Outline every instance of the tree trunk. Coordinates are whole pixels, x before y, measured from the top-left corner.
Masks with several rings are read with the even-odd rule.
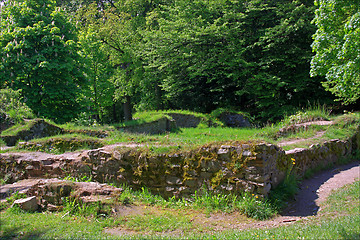
[[[132,120],[132,116],[131,103],[131,97],[129,96],[125,96],[125,100],[126,100],[124,104],[124,115],[125,121],[129,121]]]
[[[113,103],[113,120],[116,124],[118,121],[118,120],[116,112],[116,105],[117,104]]]

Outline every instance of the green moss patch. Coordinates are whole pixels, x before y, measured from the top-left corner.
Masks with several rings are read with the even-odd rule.
[[[20,143],[17,147],[18,149],[34,151],[48,152],[51,153],[63,153],[67,151],[74,151],[82,149],[93,149],[102,147],[103,143],[99,140],[95,138],[79,135],[64,135],[62,136],[53,137],[49,138],[39,139],[28,142]]]

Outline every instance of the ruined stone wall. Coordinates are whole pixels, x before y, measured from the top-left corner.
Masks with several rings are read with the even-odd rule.
[[[231,192],[235,193],[245,191],[266,196],[268,192],[283,180],[289,168],[300,176],[308,169],[334,162],[342,158],[348,157],[356,151],[359,151],[359,130],[350,140],[332,140],[320,145],[314,145],[307,149],[297,149],[286,151],[277,146],[271,144],[250,142],[246,143],[234,143],[230,145],[208,145],[192,151],[169,154],[156,154],[136,148],[119,147],[111,150],[99,149],[90,150],[80,153],[69,153],[61,155],[55,155],[35,153],[33,157],[28,155],[24,157],[21,153],[5,154],[0,154],[0,177],[13,181],[31,177],[62,177],[70,175],[77,176],[87,175],[100,182],[126,183],[136,189],[145,186],[152,191],[166,197],[177,196],[185,196],[193,193],[204,185],[214,191]],[[295,161],[295,165],[291,164]]]
[[[58,127],[48,123],[45,120],[41,119],[36,119],[34,120],[29,120],[31,125],[28,129],[20,131],[15,135],[2,135],[1,138],[6,142],[7,146],[14,146],[20,139],[26,141],[28,141],[35,138],[39,138],[57,135],[57,134],[61,134],[63,131],[62,129]]]
[[[133,126],[120,127],[119,130],[126,132],[133,133],[156,134],[161,134],[172,130],[176,128],[176,125],[174,121],[169,120],[169,119],[164,117],[156,121],[151,122]]]
[[[201,118],[193,115],[188,114],[172,113],[168,113],[166,114],[173,118],[176,123],[177,128],[178,127],[185,128],[196,128],[199,124],[201,122]]]

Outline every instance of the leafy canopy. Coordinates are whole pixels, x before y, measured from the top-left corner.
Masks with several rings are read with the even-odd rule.
[[[77,33],[74,26],[60,9],[55,7],[55,1],[51,0],[28,0],[20,1],[11,0],[4,2],[0,19],[0,56],[2,60],[0,64],[0,87],[10,87],[14,89],[21,89],[27,104],[34,112],[41,116],[55,119],[60,122],[69,120],[75,116],[80,107],[76,100],[81,86],[84,82],[81,69],[82,65],[78,54]]]
[[[323,82],[323,86],[334,94],[346,104],[353,103],[360,97],[360,0],[316,0],[315,3],[318,7],[315,13],[314,23],[316,24],[317,30],[313,37],[314,41],[311,47],[316,53],[311,62],[311,76],[322,75],[326,76],[327,81]]]

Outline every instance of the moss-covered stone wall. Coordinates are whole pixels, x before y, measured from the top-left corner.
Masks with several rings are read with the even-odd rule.
[[[143,149],[124,147],[119,147],[111,149],[103,148],[85,151],[81,153],[68,153],[61,155],[54,155],[39,153],[33,153],[33,155],[18,153],[8,154],[0,154],[0,177],[10,182],[31,177],[62,177],[70,175],[77,176],[87,175],[100,182],[111,182],[128,184],[136,189],[145,186],[154,192],[167,197],[178,196],[185,196],[193,193],[204,185],[213,191],[234,192],[248,192],[266,196],[270,190],[280,183],[291,168],[295,174],[302,175],[307,170],[322,165],[326,165],[347,157],[359,150],[359,130],[353,137],[345,141],[333,140],[318,145],[314,145],[307,149],[297,149],[286,151],[275,145],[258,142],[254,142],[207,145],[191,151],[168,154],[155,154]]]

